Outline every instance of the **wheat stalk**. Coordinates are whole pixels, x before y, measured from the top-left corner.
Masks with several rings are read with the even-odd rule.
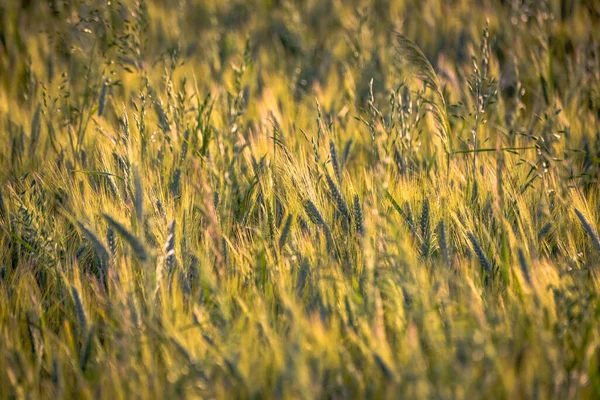
[[[595,231],[589,223],[581,212],[576,208],[574,210],[577,216],[584,228],[591,240],[594,246],[599,253],[600,251],[600,239]]]
[[[331,195],[335,202],[338,209],[344,218],[348,220],[350,216],[349,208],[339,189],[329,174],[326,174],[326,179]]]
[[[94,250],[100,259],[102,264],[102,268],[106,268],[109,258],[109,253],[105,246],[95,233],[88,228],[81,222],[77,221],[77,225],[81,231],[91,243]],[[106,278],[104,269],[103,271],[103,279]]]
[[[87,330],[88,319],[80,297],[79,292],[75,286],[72,286],[71,289],[73,300],[75,306],[75,310],[78,321],[82,334],[86,332]]]
[[[422,206],[421,220],[420,222],[422,245],[421,252],[423,256],[428,257],[430,248],[431,237],[430,232],[430,219],[429,200],[425,199]]]
[[[355,194],[353,200],[354,211],[355,221],[356,232],[360,235],[362,236],[364,233],[363,216],[361,208],[360,201],[358,195]]]
[[[476,255],[477,255],[478,259],[486,274],[486,282],[488,277],[491,277],[493,272],[491,264],[487,258],[480,245],[477,239],[473,233],[469,233],[468,236]]]
[[[168,230],[168,234],[166,242],[164,247],[165,257],[165,267],[169,275],[172,273],[175,267],[175,219],[169,225]]]
[[[122,237],[127,241],[133,250],[136,256],[140,261],[145,262],[148,258],[148,252],[142,242],[137,238],[126,228],[107,214],[102,214],[104,218],[111,227]]]
[[[532,283],[531,278],[530,272],[530,268],[525,256],[524,252],[520,247],[518,250],[518,256],[521,269],[522,273],[525,278],[526,282],[531,286]]]
[[[342,179],[342,175],[336,148],[334,142],[330,140],[330,155],[332,166],[337,180],[341,185]]]
[[[286,242],[288,235],[289,234],[292,222],[292,215],[288,215],[284,224],[284,226],[281,232],[278,244],[280,249],[284,249],[283,248]]]

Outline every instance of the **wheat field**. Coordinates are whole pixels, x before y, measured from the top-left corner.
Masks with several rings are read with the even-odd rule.
[[[176,398],[253,399],[596,399],[600,397],[600,190],[600,2],[593,0],[222,0],[0,0],[0,399],[172,399]]]

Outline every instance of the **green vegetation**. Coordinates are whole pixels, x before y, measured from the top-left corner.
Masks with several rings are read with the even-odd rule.
[[[363,1],[223,0],[0,0],[0,398],[277,398],[594,399],[600,392],[600,192],[600,3],[593,0],[367,0]]]

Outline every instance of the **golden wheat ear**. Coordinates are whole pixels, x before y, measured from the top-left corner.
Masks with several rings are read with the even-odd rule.
[[[451,141],[451,130],[447,114],[446,104],[437,75],[433,67],[427,58],[418,46],[412,41],[400,33],[395,32],[395,51],[397,66],[402,69],[402,72],[418,79],[425,83],[425,85],[432,89],[435,95],[434,101],[431,103],[433,115],[435,120],[438,132],[437,133],[443,143],[446,152],[450,154],[452,150]]]

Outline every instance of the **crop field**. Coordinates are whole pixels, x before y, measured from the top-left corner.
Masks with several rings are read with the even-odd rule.
[[[600,6],[599,0],[0,0],[0,399],[96,399],[599,399],[600,395]]]

